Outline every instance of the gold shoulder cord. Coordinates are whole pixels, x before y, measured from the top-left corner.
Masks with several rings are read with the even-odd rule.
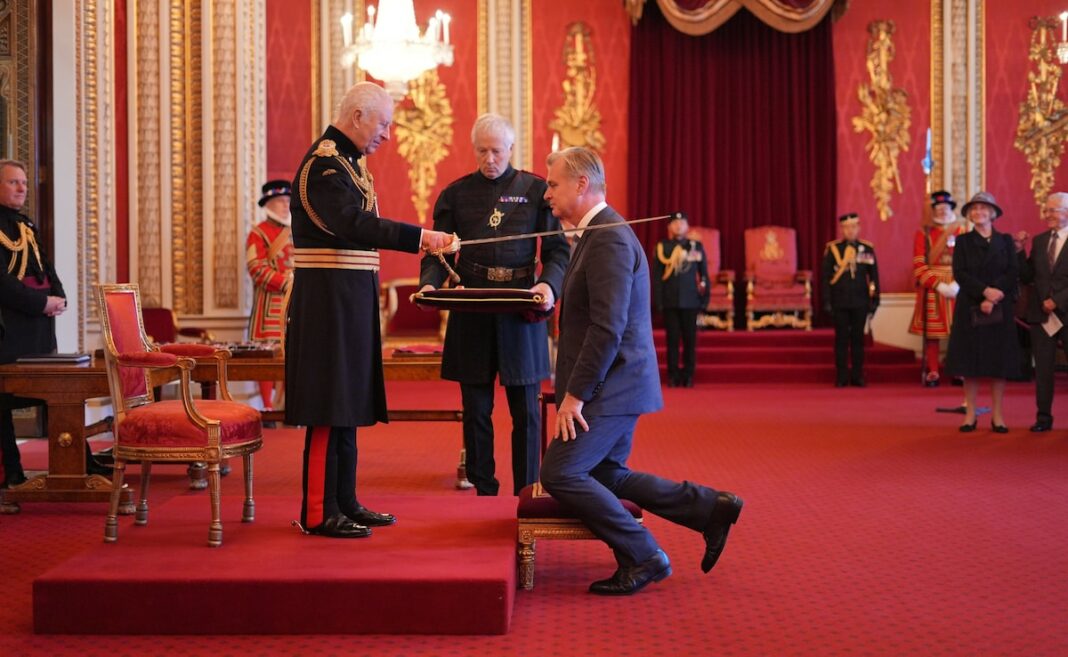
[[[331,140],[322,140],[314,153],[318,157],[330,157],[339,162],[364,196],[364,210],[370,212],[376,212],[376,197],[373,186],[373,178],[369,172],[364,175],[359,175],[347,159],[338,153],[335,142]],[[301,171],[299,182],[299,193],[302,205],[315,225],[328,234],[336,236],[312,207],[307,195],[307,183],[311,167],[315,160],[312,158],[307,161]]]
[[[664,272],[661,279],[665,281],[677,271],[680,272],[687,270],[685,266],[686,250],[679,245],[675,245],[669,257],[664,254],[663,241],[657,245],[657,257],[661,264],[665,266]]]
[[[44,270],[39,251],[32,229],[28,225],[19,222],[20,236],[17,241],[13,241],[0,230],[0,245],[12,252],[12,256],[7,269],[8,273],[12,273],[16,267],[16,263],[21,255],[21,263],[16,277],[20,281],[24,278],[29,258],[28,250],[32,247],[39,269]]]

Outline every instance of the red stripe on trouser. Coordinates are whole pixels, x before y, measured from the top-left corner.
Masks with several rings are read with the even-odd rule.
[[[938,340],[934,340],[928,339],[925,345],[925,354],[928,372],[939,372],[939,363],[940,345]]]
[[[305,518],[306,527],[314,527],[324,522],[324,504],[327,452],[330,443],[331,427],[327,426],[310,428],[310,441],[306,465]]]

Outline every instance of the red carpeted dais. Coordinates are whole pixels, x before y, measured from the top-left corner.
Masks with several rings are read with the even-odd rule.
[[[121,519],[118,544],[98,544],[38,577],[33,584],[34,629],[37,633],[110,634],[501,634],[509,630],[515,594],[516,519],[514,498],[469,498],[458,504],[440,496],[368,496],[368,507],[397,514],[396,525],[374,529],[370,539],[334,539],[302,535],[289,523],[299,512],[299,499],[279,496],[258,496],[256,523],[240,523],[241,499],[223,498],[224,545],[216,550],[206,547],[209,510],[205,496],[182,496],[153,509],[148,527],[134,527],[131,518]]]

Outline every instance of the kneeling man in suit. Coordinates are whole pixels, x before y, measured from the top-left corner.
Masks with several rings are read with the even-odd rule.
[[[707,573],[721,555],[731,525],[737,520],[743,503],[739,497],[689,482],[678,483],[626,467],[638,415],[663,407],[652,335],[649,268],[643,248],[630,227],[585,230],[579,234],[562,287],[559,344],[556,367],[557,435],[545,454],[541,475],[543,487],[613,549],[619,567],[612,577],[592,583],[590,592],[603,595],[628,595],[671,574],[670,561],[649,531],[634,519],[619,500],[624,498],[659,516],[703,533],[706,547],[700,567]],[[573,147],[549,155],[546,198],[555,217],[581,229],[623,220],[605,201],[605,171],[599,156],[589,149]]]

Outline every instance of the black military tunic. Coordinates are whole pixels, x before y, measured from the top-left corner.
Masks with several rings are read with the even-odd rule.
[[[464,240],[560,229],[560,225],[543,199],[547,186],[542,178],[509,167],[499,178],[490,180],[477,171],[450,184],[439,196],[434,209],[434,229],[458,235],[462,241],[458,263],[449,258],[466,287],[528,289],[535,284],[535,259],[538,254],[538,239],[518,240],[496,244],[464,247]],[[530,322],[515,313],[490,314],[450,312],[443,353],[442,378],[463,383],[480,384],[492,383],[499,371],[501,384],[506,386],[534,384],[550,377],[546,322]],[[565,236],[542,237],[540,250],[541,272],[536,281],[548,283],[557,299],[570,256],[570,248]],[[441,287],[447,273],[436,257],[427,256],[422,260],[420,284]],[[490,280],[488,268],[502,268],[522,275],[511,280]]]
[[[290,425],[356,427],[387,421],[379,316],[379,279],[377,271],[330,268],[300,268],[299,262],[294,274],[286,337],[286,420]],[[343,133],[331,125],[309,150],[298,171],[291,202],[293,238],[298,260],[302,249],[322,249],[367,251],[382,248],[418,253],[422,229],[414,225],[379,218],[370,186],[362,183],[363,173],[357,160],[363,155]]]
[[[0,363],[9,363],[24,355],[54,352],[56,348],[54,319],[43,314],[48,296],[66,297],[62,285],[51,263],[30,244],[24,235],[28,232],[36,243],[37,233],[34,223],[25,215],[11,208],[0,206],[0,230],[3,234],[5,244],[0,247],[0,306],[6,331],[0,350]],[[21,245],[18,252],[12,251],[7,245]]]
[[[863,385],[864,329],[869,314],[873,313],[879,304],[879,285],[877,265],[873,244],[864,240],[849,241],[839,240],[829,242],[826,247],[822,265],[822,292],[825,308],[832,314],[835,328],[835,348],[837,379],[839,386],[848,383]],[[848,366],[851,351],[852,369]]]
[[[709,287],[707,260],[700,241],[685,239],[663,239],[658,243],[653,264],[652,281],[654,305],[662,314],[667,335],[667,366],[669,386],[691,386],[693,380],[696,352],[696,322],[699,311],[707,303]],[[683,347],[682,368],[679,367],[679,351],[680,337]],[[683,256],[676,262],[675,251],[681,248]]]

